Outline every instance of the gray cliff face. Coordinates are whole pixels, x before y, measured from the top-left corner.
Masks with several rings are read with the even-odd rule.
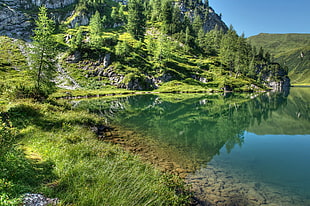
[[[31,3],[36,6],[40,6],[45,5],[47,8],[52,9],[62,8],[69,5],[76,3],[76,0],[31,0]],[[28,0],[24,0],[22,1],[26,1]]]
[[[4,35],[6,36],[28,40],[32,33],[32,30],[34,26],[34,19],[36,17],[29,14],[26,12],[39,6],[45,5],[48,9],[55,9],[62,8],[69,5],[76,3],[77,0],[0,0],[0,35]],[[55,13],[52,17],[59,22],[69,16],[67,15],[59,15]]]
[[[27,15],[19,11],[8,6],[6,7],[0,7],[0,35],[24,39],[27,39],[31,34],[32,25],[31,21],[31,17],[27,16]]]
[[[270,87],[272,90],[273,91],[285,91],[291,86],[287,71],[286,71],[277,63],[270,63],[269,65],[270,69],[262,72],[262,79],[266,86]],[[259,68],[260,70],[263,68]]]
[[[68,9],[65,13],[60,13],[55,10],[55,12],[52,10],[62,8],[74,4],[76,4],[78,0],[0,0],[0,35],[4,35],[6,36],[28,40],[32,34],[32,30],[34,26],[34,19],[37,17],[28,11],[35,9],[40,6],[45,5],[51,12],[51,16],[55,21],[60,23],[64,21],[69,17],[72,16],[71,20],[68,25],[72,29],[76,24],[81,25],[88,25],[92,11],[77,11]],[[199,7],[199,12],[203,22],[204,29],[206,32],[211,30],[216,27],[224,31],[228,30],[226,24],[222,21],[220,16],[216,14],[212,8],[205,5],[200,4],[194,5]],[[183,15],[187,15],[193,21],[194,11],[194,7],[192,8],[186,6],[182,3],[179,3],[180,9]],[[126,3],[126,1],[122,1],[122,3]]]
[[[204,29],[205,31],[209,31],[217,27],[217,28],[226,32],[228,29],[227,25],[222,21],[221,16],[219,16],[211,7],[207,9],[209,10],[208,14],[208,20],[204,22]]]
[[[181,1],[178,4],[182,15],[187,16],[188,16],[193,23],[195,14],[196,11],[199,15],[203,23],[203,27],[205,32],[208,32],[216,28],[225,32],[229,29],[228,28],[226,24],[222,21],[221,16],[216,13],[213,9],[213,8],[201,3],[196,2],[191,6],[185,5],[185,3]]]

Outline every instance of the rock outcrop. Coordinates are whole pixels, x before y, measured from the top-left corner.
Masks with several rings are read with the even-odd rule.
[[[72,29],[76,24],[81,25],[89,25],[90,17],[93,12],[88,10],[76,11],[75,12],[74,7],[67,7],[74,4],[78,2],[77,0],[0,0],[0,35],[3,35],[16,38],[27,39],[31,36],[34,25],[34,20],[36,17],[32,11],[38,7],[44,5],[49,9],[52,10],[50,14],[55,21],[59,23],[63,22],[67,19],[70,19],[70,21],[65,23]],[[215,13],[213,9],[207,5],[197,2],[191,7],[181,2],[179,4],[180,10],[182,14],[188,16],[192,22],[196,11],[198,11],[203,23],[203,27],[206,32],[216,28],[226,31],[227,27],[225,23],[221,20],[221,16]],[[61,12],[56,10],[65,7],[71,8]],[[125,0],[123,3],[124,4],[128,3]]]
[[[200,3],[198,1],[196,2],[193,1],[193,5],[191,6],[188,5],[182,1],[181,0],[178,4],[182,15],[188,16],[191,21],[193,22],[195,17],[195,13],[199,15],[203,24],[204,31],[207,32],[216,28],[225,32],[229,29],[228,28],[226,24],[222,21],[221,16],[216,13],[213,8],[206,4]]]
[[[45,5],[47,8],[51,9],[55,9],[62,8],[69,5],[76,3],[76,0],[31,0],[31,3],[36,6],[40,6]],[[21,0],[25,2],[29,2],[29,0]]]
[[[32,30],[34,26],[34,20],[36,16],[31,11],[35,9],[39,6],[45,5],[48,9],[57,9],[65,7],[76,3],[76,0],[0,0],[0,35],[8,36],[10,37],[28,40],[32,34]],[[55,12],[51,13],[51,17],[57,21],[60,22],[68,17],[73,12],[67,10],[65,14],[61,13],[62,14]]]
[[[290,83],[290,79],[288,76],[288,72],[284,69],[282,68],[280,64],[276,63],[269,63],[268,65],[264,65],[259,67],[259,69],[262,73],[262,79],[264,83],[265,81],[266,86],[270,87],[273,91],[284,91],[288,90],[291,85]],[[268,69],[264,69],[265,66]]]
[[[28,39],[31,34],[32,23],[31,22],[31,17],[13,7],[10,7],[8,3],[5,7],[3,3],[1,3],[0,8],[0,35],[24,39]]]

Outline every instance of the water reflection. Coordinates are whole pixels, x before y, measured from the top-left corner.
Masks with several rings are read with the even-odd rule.
[[[273,93],[271,94],[263,94],[253,99],[239,95],[231,94],[225,96],[219,95],[201,95],[198,97],[187,98],[186,96],[152,95],[143,95],[118,98],[113,100],[103,99],[81,102],[78,108],[87,108],[90,112],[94,112],[106,116],[120,124],[158,140],[183,148],[183,152],[191,153],[190,155],[205,161],[211,160],[214,155],[219,154],[221,148],[224,146],[229,153],[236,145],[241,146],[244,141],[244,131],[251,127],[254,128],[254,125],[259,125],[270,117],[272,113],[287,104],[287,97],[280,93]]]
[[[254,96],[237,94],[219,95],[144,95],[107,99],[101,99],[79,102],[78,108],[83,109],[100,114],[114,122],[139,133],[143,136],[148,137],[177,149],[171,151],[182,157],[182,162],[189,160],[199,162],[202,168],[187,177],[188,184],[193,184],[193,188],[206,204],[217,205],[260,205],[264,204],[301,205],[310,205],[309,189],[310,181],[308,175],[310,171],[310,167],[307,161],[310,157],[310,90],[306,88],[293,88],[289,95],[282,93],[267,93]],[[293,191],[301,191],[297,195]],[[169,146],[164,148],[169,151]]]

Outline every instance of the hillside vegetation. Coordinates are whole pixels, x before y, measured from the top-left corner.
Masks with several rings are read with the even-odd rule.
[[[9,36],[0,36],[0,201],[0,205],[21,205],[23,195],[28,192],[33,193],[41,193],[50,197],[58,197],[62,205],[190,205],[190,196],[179,177],[161,173],[119,147],[97,139],[96,128],[106,126],[108,119],[83,111],[73,111],[71,105],[64,101],[56,100],[60,97],[127,94],[138,90],[160,92],[219,92],[229,91],[242,92],[253,92],[290,85],[286,70],[279,64],[272,61],[268,53],[255,50],[243,36],[238,36],[233,27],[228,28],[208,4],[208,1],[134,0],[119,2],[108,0],[83,0],[68,2],[50,0],[34,1],[21,1],[1,0],[0,11],[2,12],[0,24]],[[58,7],[38,7],[41,3],[57,3]],[[23,30],[33,28],[32,32]],[[10,24],[4,27],[2,22]],[[23,38],[32,40],[27,42]]]
[[[276,61],[287,67],[289,71],[289,76],[293,84],[310,85],[310,34],[260,34],[255,36],[249,37],[248,40],[252,45],[258,48],[263,47],[265,51],[269,51]]]

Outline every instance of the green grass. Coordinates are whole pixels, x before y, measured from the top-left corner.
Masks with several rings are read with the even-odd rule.
[[[61,106],[56,104],[44,103],[36,103],[26,100],[7,105],[4,112],[8,116],[13,127],[6,127],[13,130],[8,135],[14,138],[14,152],[7,152],[1,159],[0,169],[7,172],[0,174],[0,187],[1,205],[11,205],[19,202],[22,194],[26,192],[42,193],[50,197],[60,198],[62,205],[164,205],[181,205],[186,203],[187,195],[176,195],[176,189],[184,187],[178,178],[163,175],[151,166],[141,162],[139,158],[128,153],[119,147],[99,140],[90,129],[91,126],[100,124],[103,120],[97,116],[83,111],[77,111],[67,110],[65,105]]]
[[[310,64],[310,34],[260,34],[255,36],[249,37],[249,42],[258,48],[263,47],[265,51],[269,51],[275,58],[275,60],[283,65],[288,67],[289,71],[289,76],[291,79],[293,85],[299,84],[303,84],[310,85],[310,74],[309,70]],[[305,57],[301,58],[300,55],[302,51]]]

